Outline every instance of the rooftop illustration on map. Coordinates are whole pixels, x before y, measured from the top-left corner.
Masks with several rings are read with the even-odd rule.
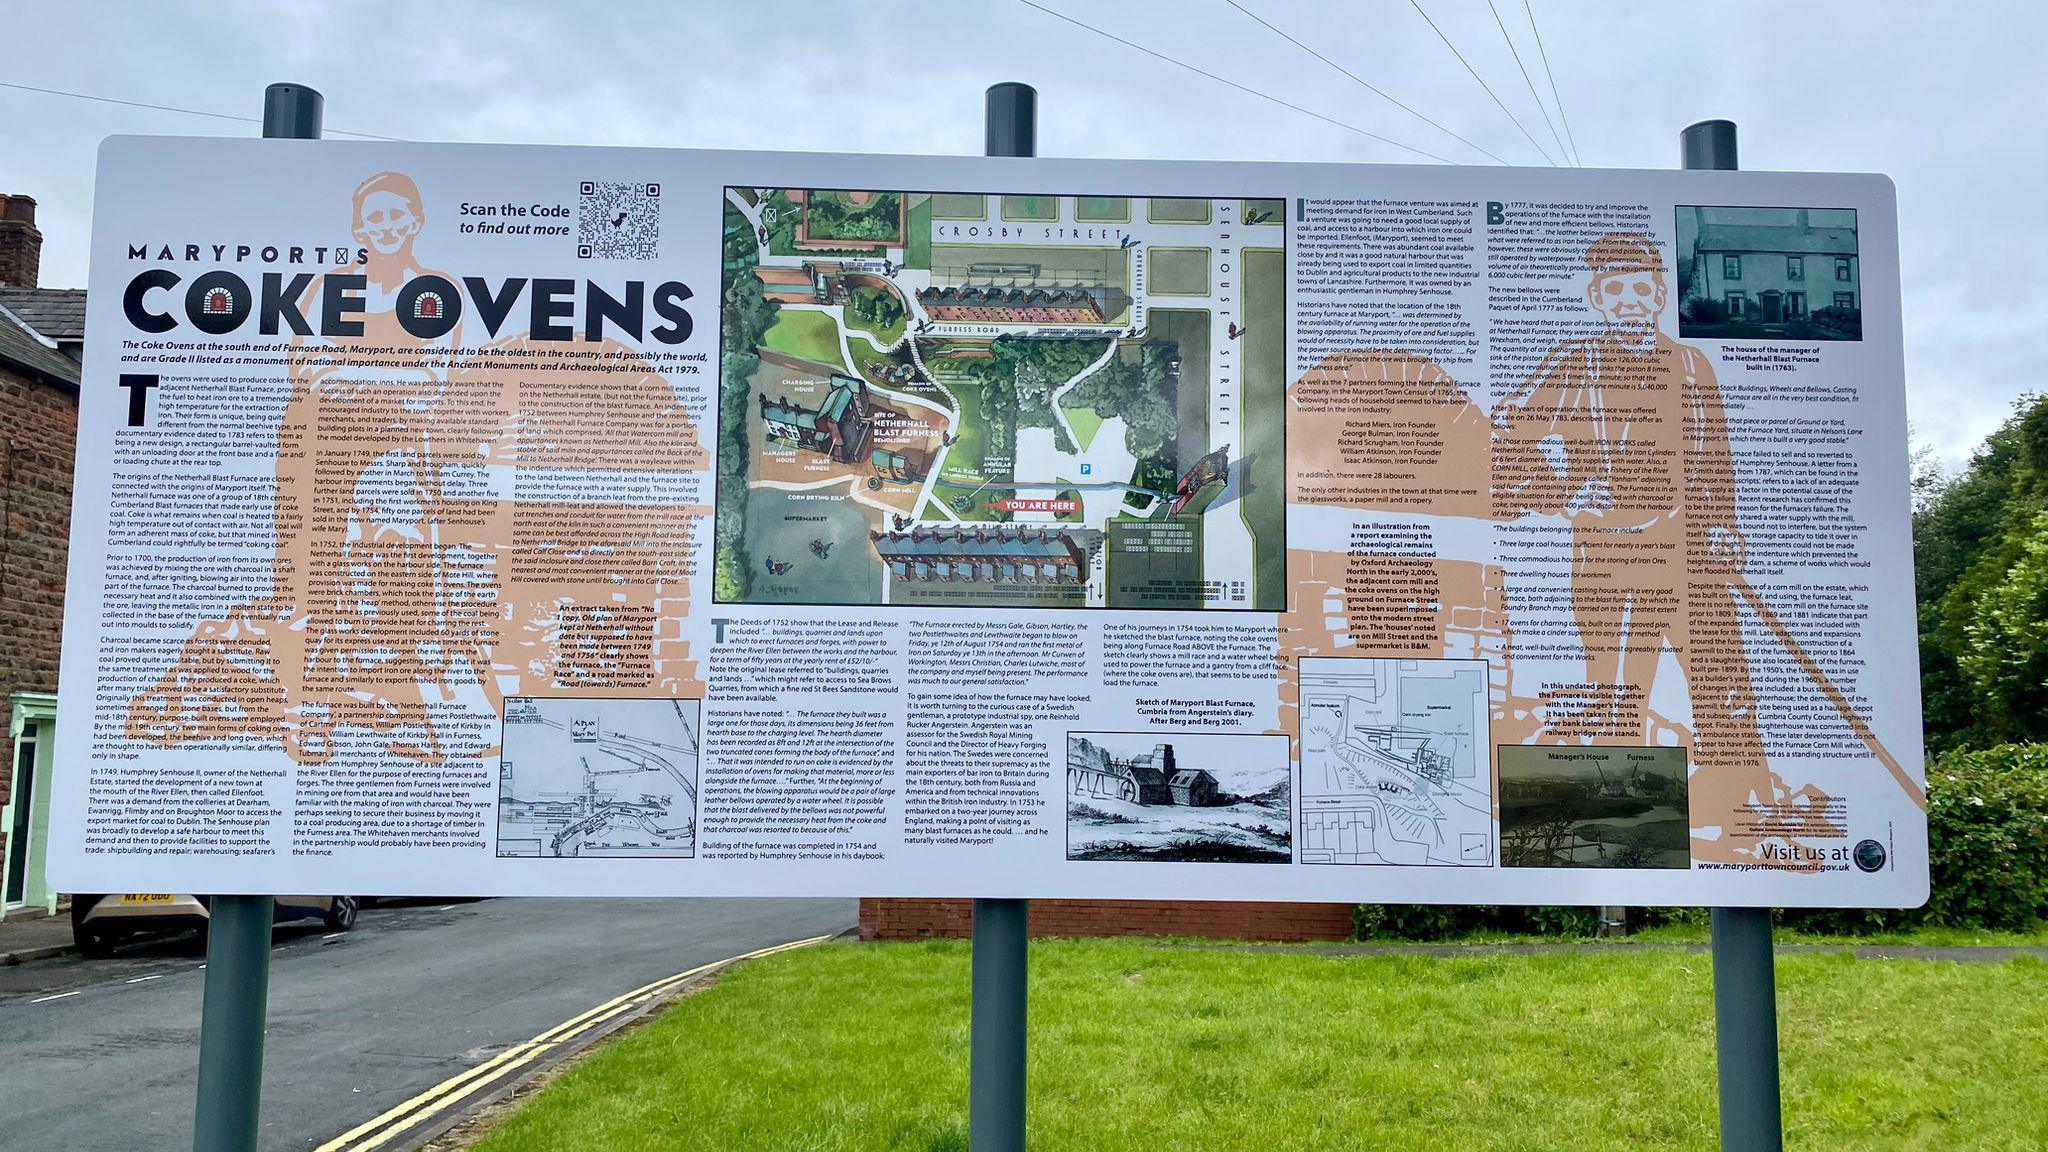
[[[1286,212],[1282,200],[1160,198],[727,188],[725,202],[714,595],[721,603],[1277,610],[1285,604],[1284,424]]]

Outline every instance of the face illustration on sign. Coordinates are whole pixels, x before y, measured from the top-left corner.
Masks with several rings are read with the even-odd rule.
[[[1641,270],[1596,276],[1588,288],[1588,301],[1620,339],[1639,343],[1654,330],[1665,303],[1667,294],[1661,273]]]
[[[361,242],[382,256],[396,256],[407,250],[423,223],[418,192],[409,179],[394,173],[386,173],[365,184],[358,194],[357,221],[353,234]]]

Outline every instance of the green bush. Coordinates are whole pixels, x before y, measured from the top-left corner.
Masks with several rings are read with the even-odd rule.
[[[1925,913],[1927,922],[1952,926],[2024,929],[2048,917],[2048,744],[2000,746],[1979,751],[1954,753],[1936,762],[1929,770],[1929,809],[1932,891]]]
[[[1922,909],[1789,909],[1778,912],[1778,924],[1809,931],[1847,934],[1893,930],[1919,925],[2025,931],[2048,921],[2048,743],[1954,752],[1928,768],[1931,896]],[[1354,935],[1360,939],[1441,940],[1489,932],[1571,937],[1592,936],[1599,922],[1593,908],[1360,904],[1353,912]],[[1635,927],[1674,922],[1705,922],[1705,909],[1631,908],[1630,924]]]

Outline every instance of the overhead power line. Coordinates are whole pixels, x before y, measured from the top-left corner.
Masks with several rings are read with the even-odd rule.
[[[1525,8],[1547,77],[1559,115],[1565,130],[1565,135],[1575,163],[1580,163],[1580,158],[1558,90],[1554,75],[1547,57],[1530,1],[1525,0]]]
[[[1018,0],[1026,6],[1165,62],[1223,84],[1229,87],[1343,129],[1441,163],[1454,164],[1458,162],[1336,119],[1226,78],[1096,27],[1030,0]]]
[[[1226,0],[1231,6],[1276,34],[1386,101],[1502,165],[1510,163],[1487,149],[1448,128],[1383,91],[1351,71],[1245,7],[1236,0]]]
[[[1535,103],[1562,154],[1571,161],[1570,154],[1534,84],[1529,72],[1524,65],[1512,38],[1509,34],[1493,0],[1486,0],[1519,71],[1523,76]]]
[[[1557,163],[1522,123],[1500,99],[1470,63],[1428,15],[1417,0],[1411,0],[1411,5],[1438,36],[1486,93],[1538,151],[1551,166],[1557,166]]]
[[[261,118],[120,99],[84,93],[53,89],[9,82],[0,82],[1,87],[47,95],[123,106],[233,121],[261,124]],[[326,127],[325,134],[350,136],[397,142],[400,138]]]

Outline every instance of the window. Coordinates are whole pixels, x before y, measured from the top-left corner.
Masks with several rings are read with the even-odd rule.
[[[1835,257],[1835,280],[1840,281],[1847,281],[1852,279],[1851,257]]]
[[[1742,317],[1746,311],[1746,293],[1742,291],[1731,291],[1726,293],[1724,299],[1726,314],[1729,319],[1736,319]]]
[[[1854,292],[1835,292],[1833,296],[1833,307],[1840,309],[1854,310],[1856,306]]]
[[[1797,318],[1807,316],[1806,294],[1802,292],[1792,292],[1787,294],[1787,313],[1789,317]]]
[[[1739,255],[1729,254],[1723,256],[1724,279],[1731,280],[1738,280],[1742,279],[1741,259]]]
[[[1804,279],[1804,267],[1803,256],[1789,255],[1786,258],[1786,279],[1793,281],[1800,281]]]

